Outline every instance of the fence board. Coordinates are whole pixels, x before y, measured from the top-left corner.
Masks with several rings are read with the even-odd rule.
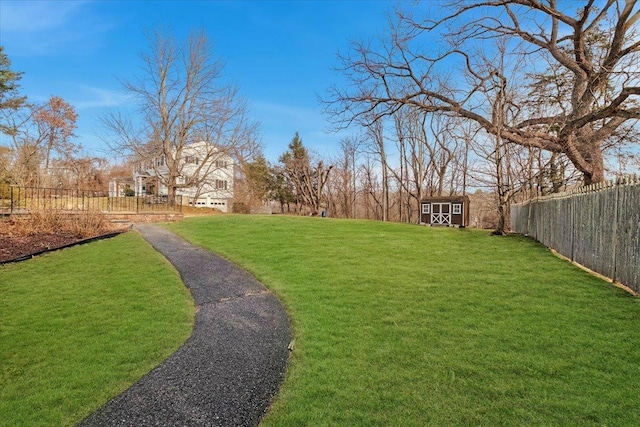
[[[635,288],[636,292],[640,291],[640,186],[623,186],[619,187],[618,206],[616,254],[615,274],[614,279],[622,283],[629,284],[635,284]]]
[[[575,239],[573,253],[573,260],[587,267],[608,277],[612,277],[615,251],[614,250],[615,220],[614,216],[616,203],[615,190],[579,195],[575,199]]]
[[[532,200],[528,202],[512,206],[511,211],[511,228],[516,232],[527,235],[582,265],[629,287],[636,292],[640,292],[640,180],[636,177],[630,177],[615,183],[605,183],[601,185],[577,189],[570,192]]]
[[[529,217],[530,205],[528,204],[521,204],[512,206],[511,213],[511,228],[514,230],[518,230],[519,233],[526,235],[530,235],[530,232],[528,224]]]

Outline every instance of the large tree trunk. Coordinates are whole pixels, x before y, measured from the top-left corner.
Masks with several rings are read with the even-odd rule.
[[[590,149],[589,157],[591,168],[591,172],[583,172],[584,182],[585,185],[591,185],[591,184],[603,182],[605,179],[604,173],[605,173],[603,156],[601,151],[599,147],[590,146],[591,150]]]
[[[503,205],[500,201],[498,208],[498,223],[496,229],[490,234],[495,235],[506,235],[505,226],[506,228],[506,216],[505,205]]]

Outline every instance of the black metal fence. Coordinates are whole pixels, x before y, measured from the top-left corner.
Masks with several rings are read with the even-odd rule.
[[[28,213],[34,211],[51,210],[69,212],[96,211],[106,213],[147,213],[182,212],[182,196],[171,197],[167,196],[110,197],[107,191],[78,190],[72,189],[8,186],[0,188],[0,214],[15,214]]]
[[[530,236],[547,246],[554,249],[571,260],[627,286],[640,293],[640,179],[636,176],[629,176],[614,182],[607,182],[599,185],[584,187],[568,192],[535,199],[528,202],[512,206],[511,211],[511,228],[516,232]]]

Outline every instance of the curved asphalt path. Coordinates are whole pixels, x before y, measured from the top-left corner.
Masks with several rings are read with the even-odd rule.
[[[251,275],[212,253],[190,244],[163,228],[151,225],[139,225],[135,227],[151,245],[168,259],[179,272],[185,285],[190,289],[196,304],[196,318],[192,335],[179,350],[122,394],[114,398],[93,414],[81,422],[80,426],[257,426],[284,377],[288,356],[288,347],[292,334],[287,314],[277,299]]]

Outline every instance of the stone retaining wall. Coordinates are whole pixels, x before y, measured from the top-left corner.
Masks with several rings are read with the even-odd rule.
[[[107,221],[116,222],[145,223],[168,222],[175,222],[182,221],[185,216],[181,213],[120,213],[104,213],[105,218]]]

